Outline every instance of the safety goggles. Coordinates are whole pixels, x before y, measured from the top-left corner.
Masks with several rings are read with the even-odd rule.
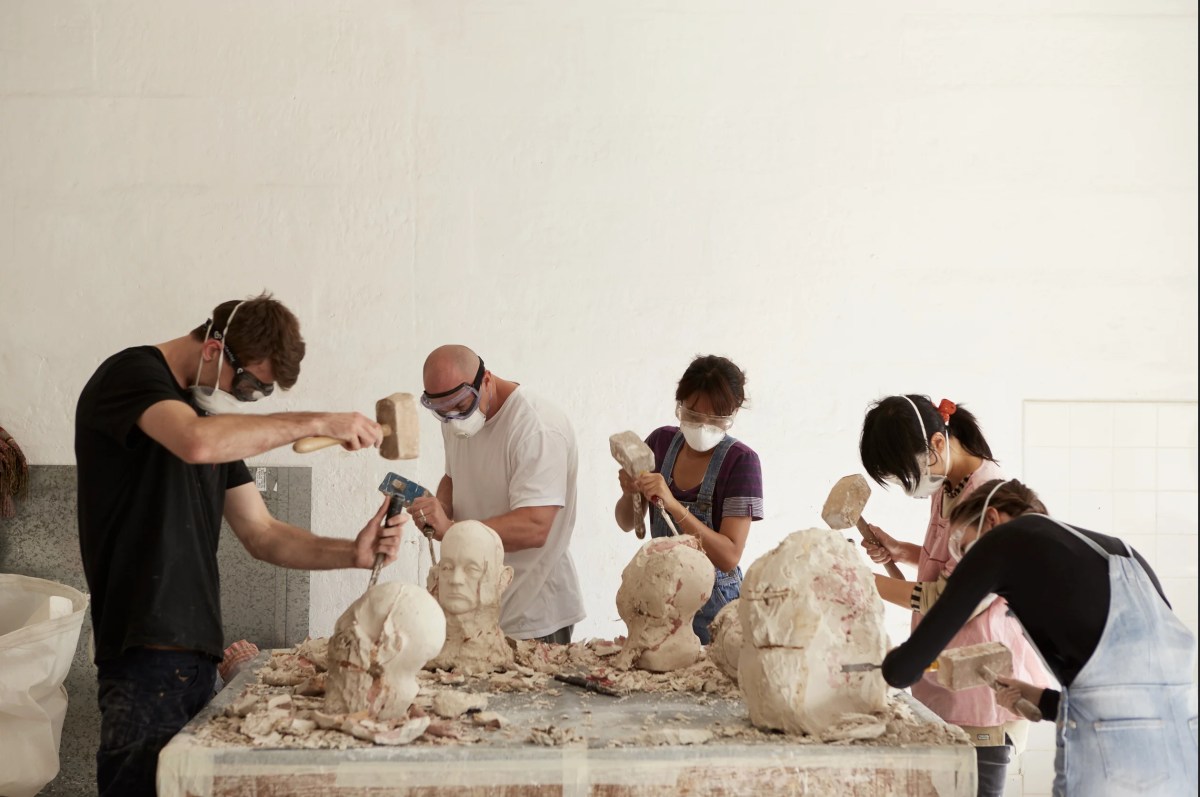
[[[711,415],[694,411],[684,406],[682,402],[677,402],[675,412],[676,417],[683,423],[694,425],[709,425],[727,432],[732,426],[736,416],[736,411],[732,414],[723,416]]]
[[[274,389],[274,383],[264,383],[244,368],[224,339],[222,333],[212,332],[212,338],[222,343],[224,355],[234,370],[234,375],[231,392],[239,401],[248,402],[256,401],[271,395]]]
[[[436,393],[423,392],[420,399],[422,406],[428,409],[442,422],[465,419],[474,413],[480,402],[480,391],[485,372],[484,364],[481,358],[473,383],[464,382],[447,391]]]

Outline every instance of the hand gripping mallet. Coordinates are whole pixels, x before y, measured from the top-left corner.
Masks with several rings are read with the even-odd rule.
[[[388,460],[413,459],[419,457],[419,431],[416,395],[409,393],[394,393],[376,402],[376,421],[382,426],[383,438],[379,447],[380,455]],[[293,450],[298,453],[307,453],[343,443],[339,438],[315,436],[299,439],[293,445]]]

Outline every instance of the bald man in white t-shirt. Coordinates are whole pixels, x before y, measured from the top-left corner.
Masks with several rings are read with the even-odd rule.
[[[493,375],[476,353],[463,345],[445,345],[434,350],[424,362],[422,403],[442,421],[446,469],[435,496],[415,500],[408,511],[420,527],[431,527],[438,541],[456,520],[478,520],[495,530],[504,542],[505,564],[514,568],[513,582],[503,595],[500,623],[505,634],[516,639],[533,639],[560,644],[570,643],[573,626],[585,617],[577,575],[569,551],[576,510],[577,449],[574,432],[565,414],[556,406],[517,383]]]

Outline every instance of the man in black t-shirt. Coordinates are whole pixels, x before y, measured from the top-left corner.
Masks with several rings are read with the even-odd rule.
[[[308,436],[335,436],[348,451],[380,444],[381,426],[359,413],[223,414],[296,383],[305,349],[296,316],[266,293],[249,301],[226,301],[189,334],[157,345],[127,348],[104,361],[81,392],[76,411],[75,448],[78,470],[78,521],[82,559],[91,597],[101,716],[101,740],[97,763],[99,795],[154,795],[158,751],[208,701],[224,647],[216,554],[222,516],[253,557],[282,566],[301,569],[370,568],[378,551],[395,560],[404,514],[382,527],[387,501],[353,539],[324,538],[271,517],[242,460]]]

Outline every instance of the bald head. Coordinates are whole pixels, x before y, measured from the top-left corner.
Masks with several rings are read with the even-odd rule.
[[[427,393],[436,394],[450,390],[465,382],[469,384],[473,382],[481,361],[480,357],[468,347],[455,344],[449,344],[437,348],[428,355],[423,368],[423,376],[424,388]]]

